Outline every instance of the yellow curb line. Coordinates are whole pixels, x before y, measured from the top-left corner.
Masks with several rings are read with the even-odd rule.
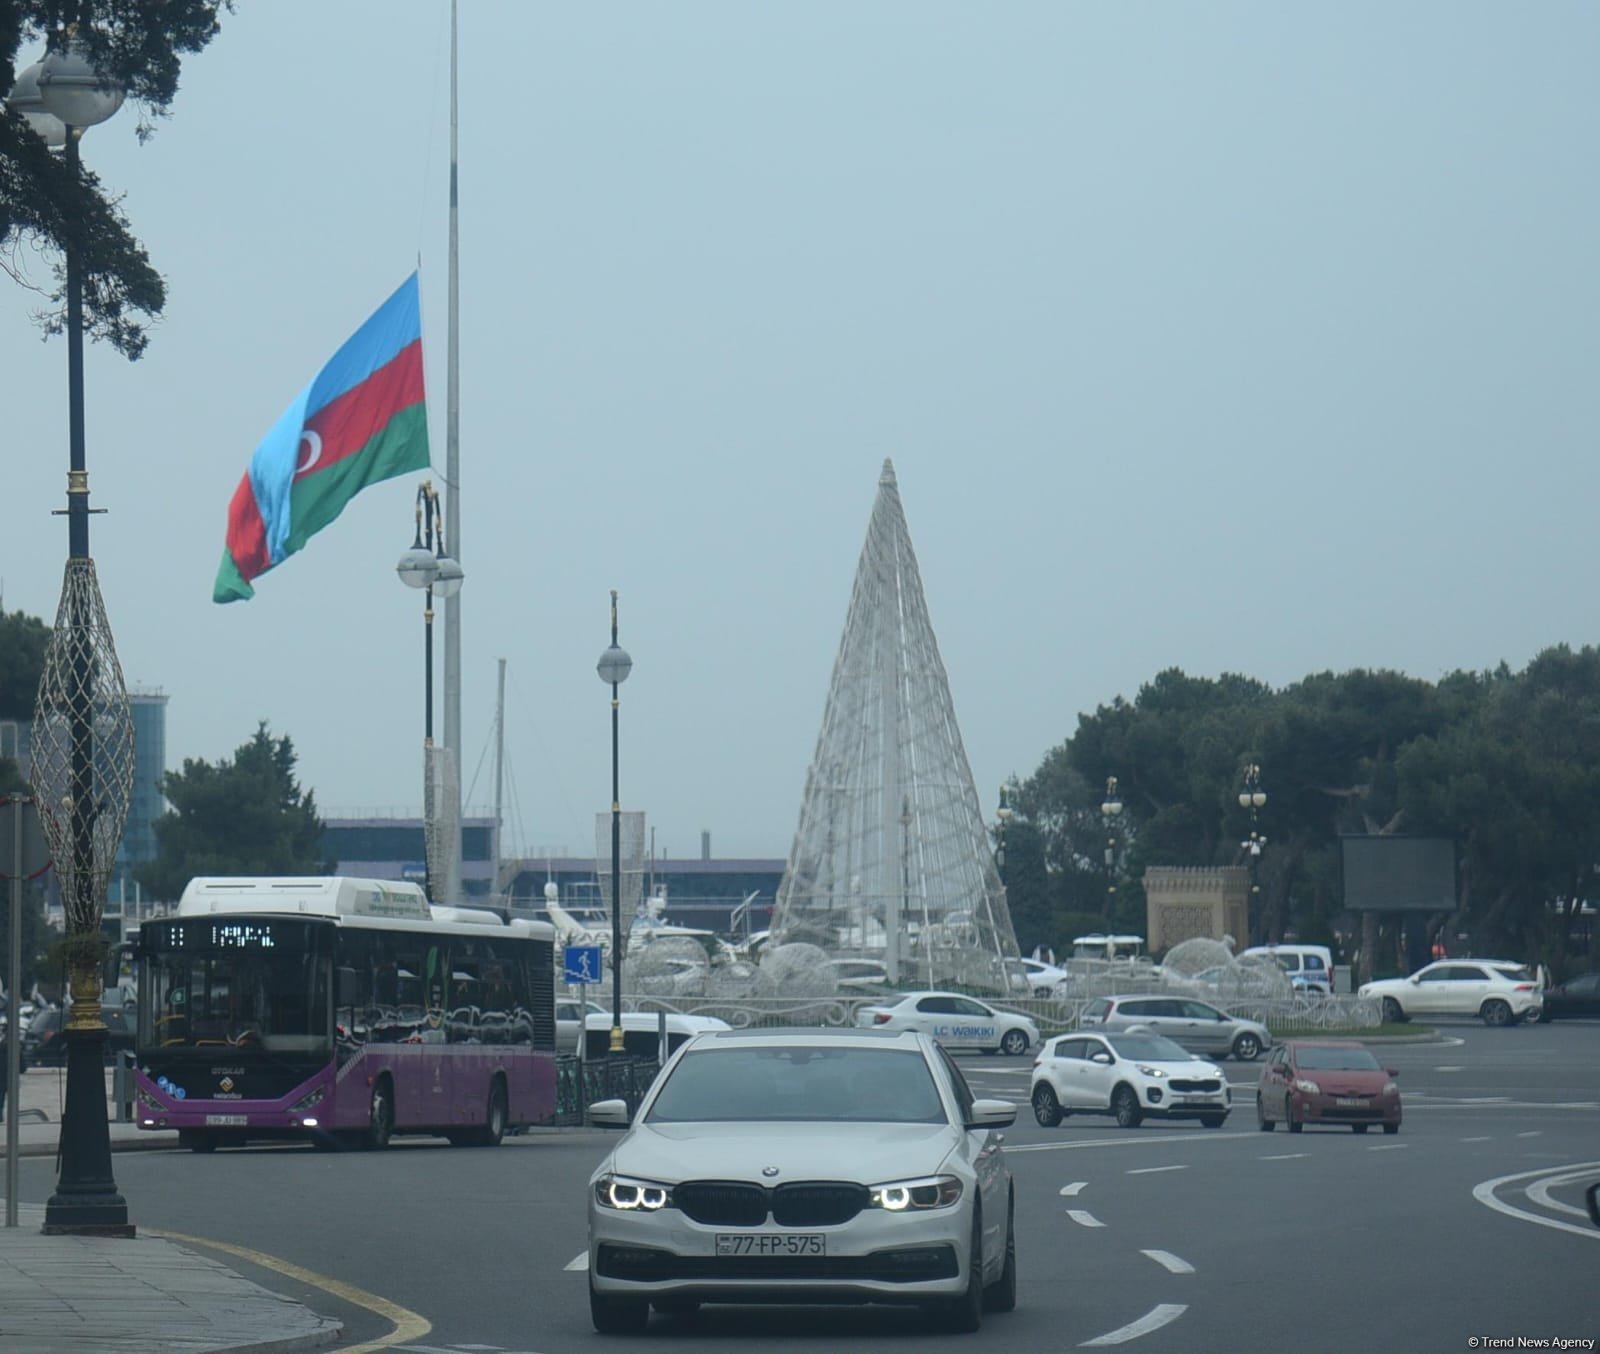
[[[230,1243],[150,1228],[141,1228],[141,1234],[225,1252],[329,1293],[355,1306],[363,1308],[392,1323],[396,1329],[380,1339],[342,1347],[330,1354],[373,1354],[403,1341],[419,1340],[432,1332],[431,1322],[420,1315],[374,1294],[259,1251]]]

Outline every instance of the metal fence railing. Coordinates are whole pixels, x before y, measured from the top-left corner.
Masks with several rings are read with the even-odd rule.
[[[609,1057],[584,1061],[574,1056],[560,1056],[556,1059],[557,1089],[555,1123],[559,1126],[581,1125],[585,1122],[588,1106],[598,1101],[619,1098],[627,1102],[630,1118],[636,1111],[659,1069],[655,1060],[631,1057]]]

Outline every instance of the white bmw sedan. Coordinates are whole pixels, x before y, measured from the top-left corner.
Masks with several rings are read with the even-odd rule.
[[[1016,1013],[1005,1011],[961,994],[941,992],[914,992],[856,1010],[857,1027],[892,1030],[917,1030],[929,1034],[940,1044],[951,1049],[975,1049],[987,1053],[1002,1052],[1013,1057],[1026,1053],[1040,1041],[1040,1030],[1032,1020]]]
[[[589,1183],[589,1284],[593,1324],[603,1334],[643,1330],[652,1306],[659,1312],[690,1312],[703,1302],[780,1303],[803,1301],[914,1303],[947,1330],[976,1331],[985,1311],[1011,1311],[1016,1293],[1012,1184],[996,1131],[1014,1122],[1017,1107],[1009,1101],[975,1099],[949,1055],[919,1032],[824,1030],[732,1030],[698,1035],[680,1049],[647,1092],[630,1127]],[[623,1100],[591,1105],[592,1123],[624,1127],[629,1117]]]

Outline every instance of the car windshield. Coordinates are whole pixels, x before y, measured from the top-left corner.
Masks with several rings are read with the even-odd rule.
[[[924,1055],[913,1050],[786,1045],[761,1047],[713,1047],[688,1052],[669,1075],[646,1118],[650,1123],[816,1121],[945,1123],[947,1115]]]
[[[1296,1063],[1303,1069],[1381,1071],[1380,1065],[1373,1054],[1365,1048],[1300,1048],[1296,1054]]]
[[[1120,1057],[1141,1061],[1162,1062],[1186,1062],[1194,1058],[1192,1054],[1174,1042],[1164,1037],[1150,1034],[1123,1034],[1109,1037],[1109,1041]]]

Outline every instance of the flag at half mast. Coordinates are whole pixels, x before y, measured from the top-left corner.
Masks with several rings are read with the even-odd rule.
[[[427,467],[430,461],[425,402],[418,277],[415,273],[349,338],[285,412],[257,448],[229,506],[225,547],[212,598],[222,603],[253,597],[252,581],[302,548],[311,536],[334,521],[354,495],[373,483]]]

